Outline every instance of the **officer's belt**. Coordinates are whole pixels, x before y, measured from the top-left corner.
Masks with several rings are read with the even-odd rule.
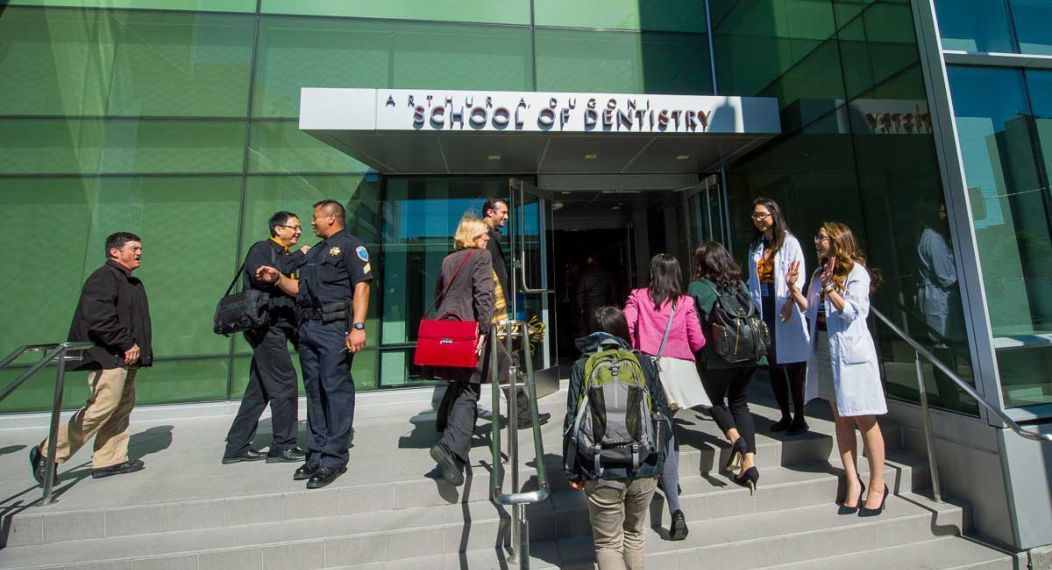
[[[318,307],[297,306],[297,314],[300,320],[320,320],[326,323],[334,321],[347,319],[350,312],[351,301],[339,301],[341,302],[328,303]]]

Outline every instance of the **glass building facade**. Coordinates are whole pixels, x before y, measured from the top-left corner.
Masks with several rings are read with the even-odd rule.
[[[858,0],[584,0],[568,4],[551,0],[352,2],[333,0],[159,0],[148,3],[115,0],[0,0],[0,202],[13,222],[8,234],[31,245],[12,247],[14,273],[1,312],[14,326],[0,330],[0,353],[23,344],[64,340],[81,282],[103,261],[102,238],[113,231],[130,230],[144,237],[142,277],[151,298],[157,363],[139,387],[140,404],[237,399],[247,378],[248,345],[211,333],[212,310],[249,245],[267,236],[266,218],[281,208],[308,216],[312,202],[330,197],[350,205],[350,230],[366,240],[379,261],[368,322],[369,348],[354,360],[358,389],[406,386],[422,381],[408,363],[416,322],[430,301],[433,269],[446,253],[452,224],[486,195],[507,193],[507,177],[386,176],[298,130],[300,88],[339,87],[759,96],[778,99],[783,134],[724,169],[717,224],[742,261],[753,231],[748,219],[752,199],[761,194],[779,200],[806,251],[821,221],[839,219],[855,229],[884,281],[874,303],[966,379],[974,380],[977,360],[961,300],[957,244],[950,231],[911,2]],[[950,69],[962,147],[975,158],[968,172],[975,224],[994,333],[1024,345],[1001,365],[1007,406],[1048,402],[1047,382],[1036,377],[1050,356],[1024,339],[1049,332],[1049,246],[1047,169],[1042,144],[1050,114],[1045,70],[971,67]],[[940,2],[946,49],[1043,54],[1046,11],[1041,2]],[[913,351],[876,326],[889,395],[916,400]],[[51,380],[44,374],[0,405],[0,411],[39,411],[50,403]],[[936,406],[977,415],[976,405],[927,367],[928,392]],[[967,86],[977,83],[1002,85],[1006,93],[989,96]],[[66,402],[77,405],[84,394],[68,389]]]

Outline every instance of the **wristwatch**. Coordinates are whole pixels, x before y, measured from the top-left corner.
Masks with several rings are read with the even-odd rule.
[[[363,322],[355,322],[351,324],[352,328],[356,330],[363,331],[365,330],[365,323]]]

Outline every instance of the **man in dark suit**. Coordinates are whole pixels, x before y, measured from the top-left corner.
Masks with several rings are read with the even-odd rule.
[[[244,286],[268,293],[268,325],[263,328],[246,331],[244,336],[254,351],[248,380],[239,410],[226,437],[227,444],[222,463],[226,464],[264,459],[268,462],[303,462],[306,456],[297,446],[298,424],[298,400],[297,377],[288,349],[289,342],[298,348],[297,323],[294,300],[272,284],[256,278],[257,269],[265,265],[273,266],[289,277],[293,275],[305,258],[303,251],[289,252],[299,240],[302,230],[299,218],[291,212],[278,211],[269,220],[270,238],[253,244],[247,253],[243,268]],[[269,403],[271,409],[273,437],[268,453],[262,453],[251,446],[260,415]]]
[[[491,197],[486,199],[482,206],[483,221],[488,228],[489,238],[487,249],[490,253],[493,267],[508,306],[512,305],[510,297],[513,293],[509,279],[508,267],[500,241],[499,229],[505,225],[509,217],[509,208],[507,203],[504,199],[497,197]],[[528,396],[525,390],[521,388],[516,393],[516,403],[518,423],[519,428],[527,428],[532,426],[532,419],[529,412]],[[541,425],[545,424],[550,418],[551,413],[538,413],[538,418]],[[507,357],[502,354],[502,369],[507,369],[503,362]],[[509,396],[510,389],[505,388],[505,397]],[[501,383],[505,383],[508,379],[501,377]]]
[[[134,234],[120,231],[107,237],[105,243],[107,262],[90,275],[84,284],[69,333],[69,342],[93,342],[96,346],[84,352],[83,358],[72,369],[90,371],[88,378],[92,393],[86,405],[75,413],[67,424],[60,426],[55,449],[55,462],[61,465],[94,436],[95,442],[92,464],[92,478],[99,478],[139,471],[144,468],[144,461],[128,459],[128,446],[130,435],[129,417],[135,403],[135,380],[139,369],[151,366],[153,361],[151,322],[146,294],[142,282],[131,274],[141,266],[142,240]],[[30,449],[30,461],[34,478],[42,486],[46,475],[47,440]]]

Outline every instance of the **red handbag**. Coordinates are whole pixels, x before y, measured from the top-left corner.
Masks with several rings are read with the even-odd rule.
[[[419,325],[414,360],[416,366],[467,368],[475,368],[478,361],[477,345],[479,332],[479,323],[475,321],[464,321],[423,318]],[[475,252],[468,253],[460,264],[445,288],[436,298],[434,305],[426,312],[425,316],[431,312],[450,289],[460,272]]]

